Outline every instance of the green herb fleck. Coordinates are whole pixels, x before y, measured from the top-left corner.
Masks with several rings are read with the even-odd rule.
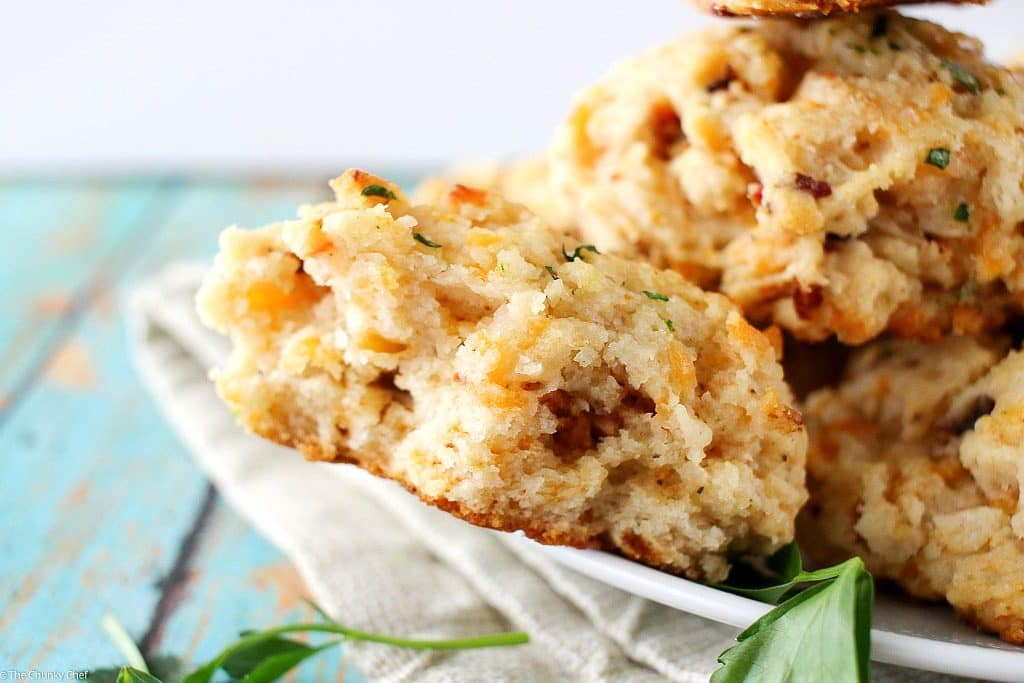
[[[498,266],[500,272],[504,273],[505,271],[505,266],[503,263],[499,263]]]
[[[563,244],[562,251],[563,256],[567,262],[571,262],[581,258],[582,261],[582,254],[585,250],[596,254],[600,254],[599,250],[592,244],[584,244],[579,246],[571,253],[566,252]]]
[[[847,43],[846,46],[851,49],[859,53],[865,53],[867,50],[866,46],[860,44],[852,43]]]
[[[998,96],[1003,97],[1007,95],[1007,91],[1002,87],[996,88],[996,92]]]
[[[951,156],[950,150],[947,148],[934,148],[929,151],[925,160],[927,164],[934,166],[940,169],[945,169],[949,165]]]
[[[871,38],[877,38],[887,34],[889,22],[889,16],[885,14],[879,14],[874,22],[871,33]]]
[[[670,319],[665,319],[665,324],[667,328],[670,332],[675,332],[675,326],[672,320]]]
[[[942,67],[948,70],[954,79],[963,86],[969,92],[973,94],[981,93],[982,85],[976,76],[966,69],[953,61],[944,58],[941,62]]]
[[[370,184],[361,190],[361,196],[368,197],[372,196],[377,197],[381,197],[390,200],[396,199],[396,195],[391,190],[384,186],[379,184]]]
[[[867,683],[869,674],[871,617],[874,589],[872,578],[858,557],[832,567],[806,573],[802,568],[802,560],[798,547],[792,543],[767,561],[768,569],[775,575],[773,586],[739,588],[722,585],[723,589],[767,602],[776,602],[800,584],[815,584],[789,597],[737,636],[737,644],[721,654],[718,659],[723,666],[712,675],[711,683],[736,683],[753,680],[783,680],[799,683],[826,680],[842,683]],[[821,653],[811,659],[803,655],[810,652]]]
[[[955,208],[953,212],[953,217],[957,222],[968,223],[970,220],[970,208],[968,203],[964,202],[960,202]]]
[[[560,280],[559,276],[556,273],[553,267],[549,265],[546,265],[545,268],[553,280]]]
[[[892,40],[888,40],[887,44],[891,51],[903,51],[903,46],[899,43]]]
[[[432,241],[420,233],[417,232],[413,235],[415,240],[420,243],[430,248],[436,249],[442,247],[442,245]]]
[[[963,283],[958,292],[957,297],[958,302],[962,303],[974,300],[978,292],[978,284],[973,280],[968,280]]]
[[[660,293],[647,290],[643,290],[643,294],[648,298],[652,300],[662,301],[669,302],[669,297],[665,295]]]

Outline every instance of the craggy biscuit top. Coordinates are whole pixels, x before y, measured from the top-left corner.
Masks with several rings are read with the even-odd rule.
[[[703,30],[618,65],[597,84],[583,92],[552,146],[550,166],[554,195],[586,238],[611,249],[641,255],[710,286],[718,285],[758,320],[773,320],[805,339],[818,340],[835,333],[843,342],[861,344],[887,329],[904,336],[936,340],[948,329],[976,335],[997,327],[1024,302],[1024,96],[1019,73],[985,63],[977,40],[886,11],[808,22],[781,20]]]
[[[806,17],[825,16],[835,13],[854,13],[868,8],[889,5],[914,4],[931,0],[691,0],[691,2],[706,11],[719,16],[795,16]],[[987,0],[947,0],[956,3],[984,4]]]
[[[964,619],[1011,642],[1024,644],[1024,502],[1021,498],[1024,471],[1024,351],[1007,352],[1006,340],[982,341],[964,337],[948,337],[935,344],[892,341],[875,342],[855,354],[839,387],[812,393],[805,408],[811,439],[808,461],[808,482],[812,498],[801,515],[801,545],[820,561],[830,562],[851,554],[859,554],[876,577],[892,579],[917,597],[947,599]]]
[[[548,224],[568,231],[572,229],[571,216],[565,215],[561,203],[555,201],[551,191],[547,160],[541,156],[515,159],[501,163],[485,162],[459,165],[440,174],[429,176],[419,183],[411,199],[417,204],[436,204],[443,200],[454,184],[460,184],[493,192],[510,201],[522,204]]]
[[[302,209],[299,219],[249,231],[229,229],[197,302],[205,322],[231,336],[235,351],[216,375],[218,390],[248,428],[320,459],[350,461],[402,483],[421,497],[475,523],[508,530],[520,528],[541,541],[612,548],[656,566],[711,580],[723,579],[733,552],[769,553],[792,538],[795,513],[804,500],[803,465],[806,437],[768,337],[754,329],[725,297],[703,292],[675,273],[604,254],[548,228],[524,208],[482,191],[455,184],[432,206],[410,206],[396,186],[360,171],[349,171],[332,183],[337,201]]]

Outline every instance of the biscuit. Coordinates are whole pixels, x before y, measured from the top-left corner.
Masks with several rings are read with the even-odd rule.
[[[555,201],[551,192],[547,160],[543,156],[522,158],[500,163],[492,162],[481,162],[456,166],[440,174],[429,176],[420,182],[412,194],[412,201],[417,204],[438,204],[455,184],[491,191],[510,201],[522,204],[548,224],[567,231],[572,231],[571,217],[564,214],[561,204]]]
[[[800,545],[819,561],[832,562],[853,554],[860,555],[876,578],[890,579],[920,599],[946,599],[963,619],[1010,642],[1024,645],[1024,507],[1021,500],[1024,464],[1024,351],[1007,352],[1007,341],[983,342],[969,337],[949,337],[931,346],[909,341],[879,341],[856,352],[839,387],[817,391],[807,399],[805,413],[811,440],[808,458],[808,484],[812,498],[799,519]]]
[[[708,287],[718,287],[742,306],[755,323],[775,322],[808,342],[835,335],[844,343],[861,344],[888,330],[900,336],[934,341],[951,331],[976,336],[996,329],[1024,306],[1024,76],[985,62],[978,41],[892,12],[869,12],[817,21],[771,20],[747,26],[714,27],[686,36],[638,58],[622,62],[580,96],[549,152],[553,195],[587,241],[673,269]]]
[[[320,460],[352,463],[399,482],[424,500],[480,526],[521,531],[542,542],[613,549],[629,557],[697,579],[722,580],[735,553],[769,554],[793,538],[795,514],[807,497],[803,481],[806,435],[768,337],[749,325],[731,301],[702,291],[673,272],[603,254],[550,229],[526,209],[486,192],[455,184],[434,206],[411,206],[396,186],[361,171],[349,171],[331,183],[337,200],[300,210],[300,218],[254,230],[227,229],[221,237],[219,254],[197,297],[202,320],[230,337],[234,351],[214,376],[219,393],[248,429]]]
[[[691,0],[691,3],[710,13],[720,16],[791,16],[810,17],[828,15],[835,13],[853,13],[873,7],[902,4],[914,4],[930,0]],[[987,0],[947,0],[960,4],[984,4]]]

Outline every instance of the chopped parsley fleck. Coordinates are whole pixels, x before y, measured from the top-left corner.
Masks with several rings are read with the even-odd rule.
[[[851,49],[859,53],[865,53],[868,49],[863,45],[855,43],[847,43],[846,46]]]
[[[957,300],[961,303],[973,300],[976,296],[978,292],[978,286],[976,282],[972,280],[966,280],[960,288],[957,295]]]
[[[949,148],[933,148],[928,153],[925,162],[940,169],[945,169],[949,165],[951,156]]]
[[[980,93],[982,89],[982,85],[976,76],[966,69],[953,61],[944,58],[941,62],[942,67],[948,70],[954,79],[971,93],[976,94]]]
[[[953,212],[953,217],[957,222],[968,223],[970,220],[970,208],[968,203],[964,202],[960,202],[955,208]]]
[[[499,263],[498,266],[500,272],[504,273],[505,271],[505,266],[503,263]]]
[[[434,249],[441,248],[442,245],[432,241],[420,233],[417,232],[413,234],[415,240],[423,245]]]
[[[553,267],[549,265],[546,265],[545,268],[553,280],[560,280],[559,276],[555,273],[555,271]]]
[[[578,259],[583,260],[582,255],[582,251],[589,251],[596,254],[600,254],[599,250],[592,244],[584,244],[579,246],[571,253],[566,252],[563,244],[562,250],[563,256],[568,263]]]
[[[669,302],[669,297],[665,295],[660,293],[647,290],[643,290],[643,294],[648,298],[652,300],[662,301]]]
[[[904,47],[900,44],[892,40],[889,40],[887,44],[891,51],[902,51]]]
[[[889,15],[881,14],[875,19],[871,33],[871,38],[876,38],[884,36],[887,34],[889,22]]]
[[[1007,92],[1004,87],[1000,87],[996,89],[996,92],[998,96],[1002,97],[1006,96]]]
[[[670,319],[665,319],[665,324],[667,328],[670,332],[675,332],[675,326],[672,320]]]
[[[361,196],[368,197],[372,196],[377,197],[381,197],[390,200],[396,199],[396,195],[391,190],[384,186],[379,184],[370,184],[361,190]]]

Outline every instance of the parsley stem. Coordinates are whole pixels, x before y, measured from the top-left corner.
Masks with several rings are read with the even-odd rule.
[[[516,645],[528,642],[530,637],[524,632],[510,632],[441,640],[405,638],[372,633],[347,627],[334,623],[308,623],[283,626],[248,634],[223,650],[215,657],[184,679],[183,683],[205,683],[211,680],[216,671],[232,654],[252,647],[287,633],[311,632],[328,633],[340,635],[349,640],[373,642],[411,649],[426,650],[457,650]]]
[[[113,643],[124,657],[126,662],[133,668],[149,674],[149,669],[142,654],[133,640],[121,623],[113,615],[107,614],[101,619],[101,625]]]

